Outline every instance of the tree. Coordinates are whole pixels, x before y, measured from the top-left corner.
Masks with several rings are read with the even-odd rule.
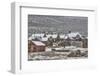
[[[71,46],[71,39],[69,37],[65,40],[67,40],[67,45],[70,46]]]
[[[56,41],[60,41],[60,34],[58,32],[56,39]]]
[[[66,43],[66,41],[64,39],[62,44],[65,49]]]
[[[51,35],[48,39],[48,44],[49,46],[53,46],[53,39]]]
[[[71,33],[71,31],[68,31],[68,33]]]
[[[43,37],[47,37],[46,34],[46,32]]]

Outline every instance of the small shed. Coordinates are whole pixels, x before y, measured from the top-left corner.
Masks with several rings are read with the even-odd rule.
[[[45,46],[46,48],[45,44],[40,41],[30,41],[29,39],[28,44],[28,52],[41,52],[45,51]]]

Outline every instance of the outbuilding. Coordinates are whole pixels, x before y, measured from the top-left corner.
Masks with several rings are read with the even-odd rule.
[[[28,43],[28,52],[41,52],[45,51],[45,46],[46,48],[45,44],[40,41],[35,41],[29,40]]]

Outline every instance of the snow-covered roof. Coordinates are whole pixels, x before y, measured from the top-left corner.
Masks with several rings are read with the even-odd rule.
[[[37,34],[39,33],[35,34],[33,34],[30,38],[29,36],[29,40],[31,40],[37,38],[41,41],[47,41],[48,39],[48,38],[52,37],[53,38],[57,38],[57,34],[47,34],[45,38],[43,33]],[[67,39],[69,37],[71,39],[72,39],[78,35],[80,35],[78,36],[82,38],[81,34],[78,32],[71,32],[71,33],[64,35],[66,34],[60,34],[60,38],[65,39]]]
[[[32,37],[43,37],[45,35],[43,33],[39,34],[38,33],[36,34],[32,34]]]
[[[65,48],[63,47],[55,48],[55,50],[66,50],[75,49],[77,47],[73,46],[66,46]]]
[[[32,40],[32,36],[28,38],[28,40]]]
[[[66,35],[70,38],[76,37],[78,34],[81,38],[81,34],[78,32],[73,32]]]
[[[42,37],[41,41],[48,41],[48,38],[46,37]]]
[[[57,38],[57,34],[53,34],[52,37],[53,38]]]
[[[35,45],[40,46],[45,46],[45,44],[39,41],[32,41]]]
[[[59,36],[61,37],[59,38],[66,39],[69,37],[67,35],[63,34]]]
[[[69,37],[67,36],[66,35],[64,39],[67,39]]]

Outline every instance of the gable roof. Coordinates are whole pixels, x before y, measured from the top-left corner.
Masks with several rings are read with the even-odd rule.
[[[45,46],[45,44],[39,41],[32,41],[35,45],[40,46]]]
[[[73,32],[66,35],[70,38],[76,37],[78,34],[81,38],[81,34],[78,32]]]

